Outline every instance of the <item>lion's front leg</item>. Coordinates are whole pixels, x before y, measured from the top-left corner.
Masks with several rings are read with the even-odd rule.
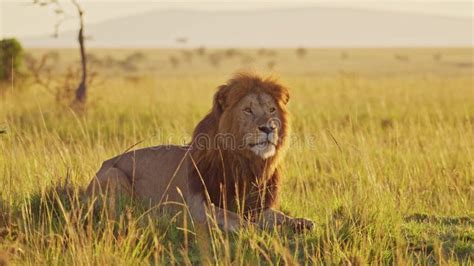
[[[280,211],[269,208],[261,212],[259,216],[255,218],[258,219],[258,223],[259,227],[264,228],[268,228],[268,227],[272,229],[280,225],[286,225],[292,227],[296,231],[308,230],[312,230],[314,226],[313,222],[307,219],[303,218],[296,218],[286,215]]]
[[[207,203],[204,198],[200,193],[192,194],[188,199],[188,204],[190,213],[194,221],[201,224],[209,222],[214,223],[220,228],[225,231],[237,231],[245,225],[245,220],[241,216],[236,213],[220,208],[211,203]]]

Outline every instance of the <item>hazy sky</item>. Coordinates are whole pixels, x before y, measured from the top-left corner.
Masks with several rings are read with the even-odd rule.
[[[96,0],[92,1],[80,1],[86,11],[86,23],[94,23],[113,18],[135,14],[157,9],[170,9],[181,8],[210,10],[229,9],[283,8],[311,6],[321,6],[385,10],[422,13],[448,17],[473,18],[473,3],[468,1],[460,2],[449,0],[420,0],[416,1],[410,0],[372,1],[348,0],[334,0],[330,1],[314,0],[301,1],[287,0],[274,1],[262,0],[244,0],[240,1],[230,0],[223,0],[214,2],[195,0],[177,1],[143,0],[138,1],[132,0]],[[32,4],[33,0],[0,0],[0,37],[43,35],[52,33],[56,19],[53,6],[42,7]],[[77,28],[77,20],[70,19],[62,24],[61,30],[65,30]],[[60,0],[70,15],[75,16],[69,0]]]

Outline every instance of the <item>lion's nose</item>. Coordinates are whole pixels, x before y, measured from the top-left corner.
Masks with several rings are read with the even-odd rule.
[[[273,132],[275,130],[276,126],[272,125],[268,126],[262,126],[258,127],[259,130],[265,132],[263,133],[269,134]]]

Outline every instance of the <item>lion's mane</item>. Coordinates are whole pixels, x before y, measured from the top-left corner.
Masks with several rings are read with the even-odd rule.
[[[289,91],[272,78],[262,78],[253,74],[241,73],[236,75],[224,85],[220,86],[214,96],[212,109],[198,124],[194,130],[190,153],[192,160],[189,171],[189,186],[191,191],[198,193],[203,193],[206,198],[219,207],[240,212],[245,216],[263,208],[272,207],[276,204],[280,178],[279,169],[281,158],[287,145],[289,135],[290,123],[286,107],[289,97]],[[237,149],[229,149],[216,143],[216,136],[219,132],[219,123],[236,123],[230,119],[221,120],[225,112],[233,111],[232,107],[239,102],[242,98],[252,93],[265,93],[271,96],[277,104],[281,117],[278,142],[275,155],[267,159],[257,158],[250,158]],[[208,143],[206,148],[198,147],[197,144],[202,136],[206,136]]]

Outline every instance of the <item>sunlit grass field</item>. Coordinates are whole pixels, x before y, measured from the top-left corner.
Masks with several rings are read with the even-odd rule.
[[[48,54],[48,69],[38,73],[48,85],[40,86],[26,66],[13,83],[0,84],[0,230],[0,254],[13,264],[116,265],[155,264],[199,264],[201,258],[192,225],[185,229],[182,223],[171,217],[151,217],[136,208],[125,208],[122,219],[116,224],[108,223],[99,215],[92,219],[78,209],[88,209],[74,198],[88,183],[103,161],[130,148],[172,143],[187,144],[194,127],[210,108],[213,91],[239,70],[251,69],[263,75],[273,74],[291,89],[292,139],[284,163],[284,176],[280,200],[280,208],[291,215],[310,218],[316,222],[315,231],[296,235],[284,228],[276,231],[262,231],[252,228],[233,234],[216,233],[208,244],[212,263],[225,265],[294,264],[473,264],[474,258],[474,65],[472,48],[413,49],[327,49],[119,50],[90,50],[90,66],[94,76],[86,106],[82,111],[70,107],[70,95],[62,93],[69,83],[75,86],[77,76],[73,70],[78,59],[76,50],[28,50],[28,57],[40,61],[44,54]],[[72,186],[77,192],[68,192]]]

